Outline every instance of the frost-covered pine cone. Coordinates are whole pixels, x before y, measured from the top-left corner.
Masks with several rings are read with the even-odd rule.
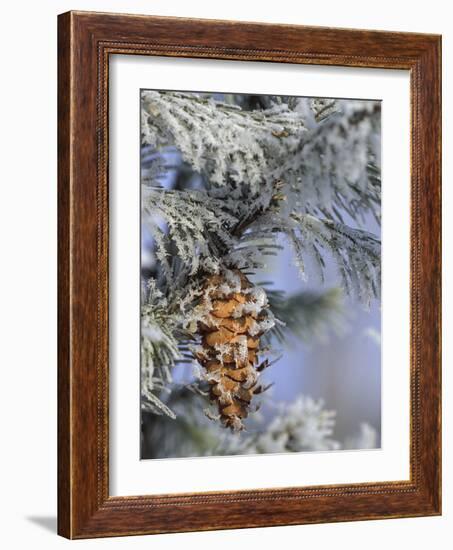
[[[208,278],[203,289],[201,308],[203,314],[198,323],[198,332],[201,337],[201,345],[194,354],[205,370],[204,377],[210,385],[210,398],[217,406],[220,420],[224,426],[236,431],[244,429],[243,419],[247,417],[253,397],[265,390],[258,382],[259,373],[268,365],[267,359],[259,365],[258,356],[260,349],[260,337],[274,325],[274,319],[268,308],[267,296],[263,289],[253,285],[239,269],[227,270]]]

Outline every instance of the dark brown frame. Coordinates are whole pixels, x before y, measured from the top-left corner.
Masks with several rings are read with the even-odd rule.
[[[440,369],[441,229],[441,37],[435,35],[339,29],[80,12],[70,12],[59,16],[58,191],[59,314],[58,381],[58,533],[69,538],[76,538],[219,529],[433,515],[441,514],[441,373]],[[131,54],[401,69],[410,70],[411,88],[411,435],[410,481],[152,496],[110,497],[108,487],[108,164],[108,62],[110,54]]]

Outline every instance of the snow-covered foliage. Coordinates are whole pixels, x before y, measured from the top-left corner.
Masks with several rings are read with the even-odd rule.
[[[216,101],[212,98],[176,92],[166,92],[144,91],[142,95],[142,141],[157,148],[171,144],[176,145],[183,155],[185,160],[191,164],[195,171],[202,173],[212,185],[227,186],[230,179],[237,183],[247,182],[253,190],[260,189],[263,180],[271,184],[275,176],[270,169],[269,159],[280,158],[286,154],[288,145],[295,150],[300,142],[301,135],[305,132],[302,120],[289,110],[286,104],[276,105],[265,111],[246,112],[236,106]]]
[[[380,111],[377,103],[355,101],[317,102],[306,99],[277,104],[263,111],[249,111],[199,95],[151,91],[142,93],[143,141],[157,148],[171,144],[179,147],[186,161],[204,177],[204,189],[175,192],[153,188],[147,175],[144,202],[150,223],[154,223],[158,258],[167,269],[168,239],[172,240],[181,259],[190,264],[192,275],[205,260],[207,271],[215,271],[222,256],[225,263],[245,269],[256,269],[264,264],[264,256],[275,253],[277,234],[284,233],[293,245],[296,263],[302,275],[306,277],[305,258],[310,257],[321,281],[326,267],[326,252],[336,262],[341,281],[347,293],[355,295],[366,304],[380,295],[380,241],[368,233],[345,223],[345,215],[352,217],[359,226],[366,211],[380,219],[379,133]],[[155,220],[159,215],[169,225],[167,237]]]
[[[290,403],[279,403],[271,405],[278,412],[268,426],[264,426],[262,419],[258,419],[249,432],[233,433],[227,432],[208,419],[204,413],[202,397],[189,389],[178,388],[171,404],[177,416],[175,420],[163,418],[149,426],[146,440],[154,443],[149,451],[153,458],[227,455],[245,455],[271,453],[304,452],[310,451],[319,452],[325,451],[375,448],[379,445],[378,431],[368,423],[362,423],[356,433],[341,440],[335,437],[336,417],[335,411],[326,409],[322,400],[316,400],[302,394]]]
[[[267,257],[276,254],[285,238],[291,245],[295,264],[304,280],[324,282],[327,271],[335,265],[341,290],[334,289],[318,295],[283,297],[263,286],[252,286],[249,292],[254,294],[232,314],[232,319],[256,314],[251,308],[266,309],[268,314],[250,325],[250,337],[265,335],[259,352],[269,351],[275,335],[280,343],[288,330],[305,340],[322,331],[340,310],[343,297],[357,299],[366,306],[380,297],[380,240],[363,228],[364,221],[372,216],[380,224],[380,104],[375,102],[267,96],[261,100],[261,107],[252,109],[229,102],[227,95],[220,102],[208,94],[173,92],[142,91],[142,145],[148,158],[142,165],[142,220],[152,231],[156,263],[142,300],[142,409],[148,413],[163,414],[180,421],[181,408],[169,398],[174,387],[173,372],[179,363],[192,361],[203,350],[199,329],[210,312],[205,283],[209,276],[238,270],[250,276],[266,265]],[[334,413],[324,410],[322,402],[302,396],[292,404],[282,406],[268,428],[258,436],[241,435],[240,452],[276,452],[337,449],[340,445],[333,437]],[[169,181],[169,151],[178,152],[180,165],[191,175],[189,186]],[[235,293],[233,277],[212,292]],[[198,391],[204,392],[205,373],[199,379]],[[230,454],[234,445],[227,439]]]
[[[324,403],[321,399],[317,401],[309,397],[302,395],[292,402],[279,404],[277,413],[265,431],[256,435],[249,436],[241,444],[241,454],[281,453],[286,452],[337,450],[341,447],[340,443],[332,438],[334,432],[336,412],[324,408]]]
[[[180,356],[180,350],[174,333],[177,321],[167,310],[168,303],[161,292],[157,289],[154,280],[150,280],[148,288],[144,289],[142,298],[141,331],[141,402],[143,410],[159,414],[163,413],[175,419],[174,413],[157,397],[156,393],[161,390],[165,390],[167,386],[172,380],[171,369]]]
[[[286,183],[285,192],[298,212],[319,213],[342,221],[341,208],[355,216],[370,210],[380,217],[380,131],[380,105],[374,102],[342,100],[321,103],[300,97],[297,101],[276,103],[266,110],[244,111],[234,105],[223,103],[202,95],[173,92],[143,91],[142,96],[142,141],[157,148],[175,144],[192,168],[204,176],[208,188],[228,187],[231,198],[240,200],[244,185],[253,193],[267,193],[277,179]]]
[[[320,215],[343,222],[343,210],[358,221],[362,215],[368,211],[372,212],[380,220],[380,129],[380,105],[372,102],[338,101],[336,103],[336,111],[315,124],[304,137],[295,153],[286,156],[279,168],[279,177],[287,181],[291,190],[289,194],[295,202],[294,210]]]
[[[260,239],[273,238],[276,244],[276,236],[280,233],[284,234],[291,244],[294,251],[294,260],[303,278],[307,279],[306,264],[309,258],[311,267],[315,270],[319,280],[323,281],[328,256],[336,263],[340,280],[348,295],[356,296],[359,300],[368,305],[373,298],[380,298],[380,241],[373,235],[365,230],[352,228],[343,223],[328,219],[322,219],[309,214],[300,214],[293,210],[287,213],[283,210],[269,209],[267,213],[261,216],[249,226],[249,231],[243,235],[242,242],[255,242]],[[247,268],[246,258],[242,258],[243,263]]]
[[[221,201],[207,196],[203,192],[195,190],[189,191],[175,191],[157,188],[145,188],[142,195],[143,212],[155,235],[157,248],[156,255],[168,273],[170,269],[168,257],[170,248],[170,241],[176,245],[176,253],[186,265],[190,266],[190,275],[195,274],[199,267],[200,258],[210,259],[210,264],[204,264],[205,269],[216,271],[223,250],[234,246],[235,241],[230,231],[237,223],[237,219],[223,210],[223,205]],[[159,218],[167,224],[168,232],[164,231],[158,223]]]

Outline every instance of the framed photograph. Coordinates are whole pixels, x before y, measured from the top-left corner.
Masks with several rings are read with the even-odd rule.
[[[67,538],[80,538],[435,515],[441,514],[440,242],[441,212],[441,38],[434,35],[78,12],[59,15],[58,197],[59,211],[58,531]]]

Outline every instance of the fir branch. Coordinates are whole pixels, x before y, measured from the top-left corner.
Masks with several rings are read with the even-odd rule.
[[[381,274],[380,253],[380,240],[372,234],[364,230],[352,228],[332,220],[318,218],[309,214],[301,214],[295,211],[287,213],[268,211],[255,221],[248,229],[241,242],[254,241],[258,235],[262,238],[268,237],[275,240],[277,234],[285,235],[293,247],[295,264],[304,278],[308,277],[308,263],[322,282],[327,267],[326,254],[336,263],[340,281],[348,295],[356,297],[368,307],[372,299],[380,298],[380,278]]]
[[[290,216],[294,223],[290,224],[288,235],[293,245],[296,263],[304,274],[305,270],[305,256],[310,254],[321,271],[325,268],[325,262],[319,253],[320,249],[328,252],[336,264],[340,279],[347,293],[356,297],[368,307],[372,299],[380,297],[380,280],[381,272],[380,241],[373,235],[365,230],[355,229],[331,220],[322,220],[310,215],[301,215],[294,213]]]
[[[231,234],[231,228],[237,225],[237,220],[230,214],[224,210],[224,204],[219,200],[207,197],[205,193],[196,190],[184,191],[174,191],[156,188],[145,188],[143,195],[143,209],[147,220],[155,237],[157,249],[156,253],[168,272],[169,266],[166,259],[169,253],[169,246],[171,241],[175,246],[175,253],[190,269],[189,275],[195,274],[200,266],[200,260],[204,258],[210,258],[212,262],[211,269],[215,269],[216,260],[220,258],[224,249],[229,250],[234,246],[234,240]],[[158,217],[167,223],[168,234],[163,232],[155,221]]]
[[[370,212],[380,222],[380,192],[381,188],[380,173],[380,106],[377,102],[343,101],[338,100],[336,104],[336,111],[312,126],[310,130],[302,138],[296,151],[283,157],[273,173],[274,177],[283,179],[289,184],[285,191],[294,209],[302,213],[311,213],[316,215],[322,212],[325,216],[342,222],[340,210],[344,210],[356,221],[362,221],[366,212]]]
[[[306,265],[313,266],[319,279],[323,282],[329,255],[336,264],[344,290],[367,304],[380,293],[380,241],[370,233],[347,226],[344,219],[350,217],[355,227],[371,212],[380,222],[380,175],[379,140],[380,106],[375,102],[321,100],[298,98],[274,98],[264,103],[262,109],[247,110],[201,95],[170,92],[142,92],[142,140],[147,161],[142,164],[143,218],[153,231],[157,270],[142,307],[142,406],[145,411],[176,417],[164,393],[173,390],[172,370],[185,356],[190,341],[197,338],[196,328],[203,317],[200,296],[203,277],[226,268],[250,272],[264,265],[265,256],[275,254],[280,247],[278,236],[285,235],[292,244],[296,263],[304,276],[307,272]],[[307,338],[326,327],[324,315],[337,312],[335,291],[311,297],[306,293],[287,299],[269,290],[270,309],[286,323],[289,330]],[[171,146],[182,154],[189,177],[191,169],[203,176],[195,183],[202,189],[172,190],[159,188],[172,168],[167,157]],[[277,337],[283,337],[283,327],[277,323],[273,330]]]
[[[317,101],[300,98],[292,102],[275,104],[269,109],[249,111],[199,95],[173,92],[148,92],[142,94],[143,123],[146,127],[143,137],[144,142],[159,148],[169,144],[175,144],[194,170],[204,175],[209,192],[218,197],[219,187],[230,188],[224,195],[239,200],[244,184],[255,198],[269,190],[275,180],[282,179],[287,183],[286,193],[299,212],[317,214],[321,211],[325,216],[341,222],[339,211],[343,208],[356,219],[370,210],[379,221],[380,217],[380,106],[377,102],[330,100]]]
[[[282,291],[266,288],[269,306],[274,315],[282,324],[277,323],[268,334],[268,343],[275,337],[281,344],[285,339],[285,334],[289,332],[306,343],[316,338],[323,339],[328,329],[340,329],[341,324],[344,320],[343,297],[341,289],[333,288],[324,292],[304,291],[288,296]]]
[[[191,164],[194,170],[206,176],[207,180],[214,185],[223,186],[231,179],[236,182],[246,182],[255,190],[261,186],[263,179],[268,177],[270,183],[274,178],[269,173],[269,159],[280,157],[290,148],[296,148],[305,129],[302,120],[287,108],[286,104],[276,105],[269,109],[261,111],[244,111],[234,105],[215,101],[211,98],[200,95],[175,92],[166,92],[144,91],[142,95],[142,141],[157,148],[174,143],[181,151],[185,160]]]
[[[156,396],[161,390],[165,390],[172,381],[171,369],[181,356],[178,346],[178,341],[175,335],[175,329],[179,320],[169,312],[167,299],[157,287],[155,279],[151,279],[142,294],[143,304],[141,314],[141,406],[143,410],[157,414],[164,414],[175,419],[175,413]]]

